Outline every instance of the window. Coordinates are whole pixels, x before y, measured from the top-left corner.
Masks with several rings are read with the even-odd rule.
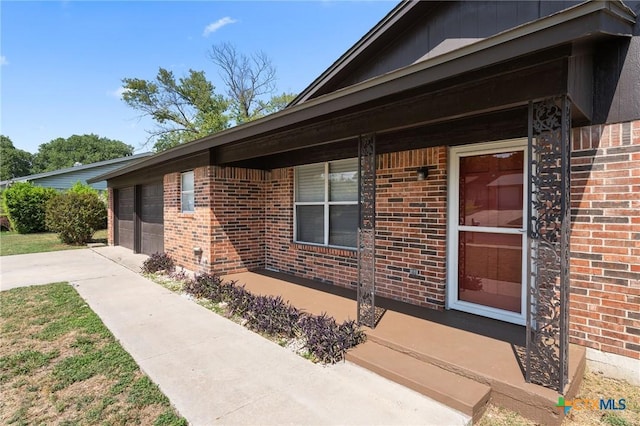
[[[181,210],[184,214],[184,212],[194,212],[194,172],[192,171],[181,173]]]
[[[347,159],[332,162],[300,166],[295,169],[295,241],[329,246],[348,247],[356,247],[357,239],[358,215],[358,190],[357,159]]]

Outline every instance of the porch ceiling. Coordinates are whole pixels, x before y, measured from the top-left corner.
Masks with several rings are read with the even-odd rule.
[[[567,94],[567,68],[571,47],[566,45],[560,47],[451,78],[372,102],[365,108],[352,108],[281,133],[212,148],[211,156],[215,163],[266,169],[318,161],[322,161],[322,157],[345,158],[355,156],[358,135],[376,132],[377,152],[381,153],[442,144],[449,145],[457,143],[526,135],[526,106],[529,100]]]
[[[97,180],[108,180],[165,163],[158,171],[178,171],[177,164],[186,158],[208,152],[210,164],[230,164],[353,139],[360,134],[374,132],[382,134],[515,108],[523,105],[529,100],[567,93],[567,60],[575,42],[583,43],[613,36],[630,36],[636,16],[621,3],[616,2],[587,2],[444,54],[288,108],[265,118],[206,137],[161,153],[135,164],[101,176]]]

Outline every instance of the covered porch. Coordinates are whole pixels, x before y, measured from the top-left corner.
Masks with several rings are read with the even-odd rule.
[[[348,360],[471,416],[475,421],[481,417],[489,402],[515,411],[541,424],[559,424],[563,418],[563,410],[557,408],[558,392],[526,382],[523,367],[526,343],[525,327],[460,312],[431,310],[379,297],[376,305],[384,309],[375,328],[366,328],[368,341],[347,353]],[[355,291],[272,271],[262,270],[228,275],[225,279],[237,281],[255,294],[280,296],[302,310],[315,314],[327,313],[339,322],[357,317],[357,307]],[[576,395],[584,372],[586,351],[581,346],[569,345],[569,382],[564,396],[570,400]]]
[[[478,418],[490,399],[545,424],[560,423],[562,414],[555,406],[558,393],[530,383],[543,383],[572,399],[578,387],[584,363],[584,351],[568,344],[569,333],[570,129],[593,122],[600,112],[593,97],[594,69],[605,62],[598,54],[604,46],[621,46],[631,34],[635,16],[618,2],[587,2],[434,57],[421,59],[401,68],[310,99],[255,122],[227,130],[156,155],[137,168],[121,169],[117,184],[138,174],[169,174],[199,167],[201,195],[195,209],[203,212],[203,230],[178,245],[201,254],[188,265],[214,272],[266,267],[327,282],[323,284],[261,273],[233,275],[255,293],[278,294],[298,307],[317,313],[325,311],[339,320],[349,317],[376,327],[369,330],[369,342],[349,354],[350,359]],[[444,250],[456,246],[450,236],[473,231],[477,217],[464,224],[446,219],[467,210],[452,208],[454,198],[446,190],[458,186],[448,155],[455,148],[523,138],[523,170],[527,183],[524,220],[506,233],[518,235],[527,258],[520,264],[527,278],[518,283],[526,292],[519,312],[529,328],[451,310],[442,311],[453,298],[445,293],[470,276],[456,267],[479,252],[459,250],[454,256]],[[344,250],[325,243],[319,247],[298,242],[295,235],[294,168],[310,164],[358,158],[358,250]],[[172,223],[176,235],[165,234],[165,241],[183,234],[184,221],[178,216]],[[398,163],[418,151],[432,161]],[[430,177],[420,181],[416,176],[416,169],[426,168]],[[422,307],[393,302],[379,296],[394,297]],[[355,286],[360,290],[360,309],[356,308]],[[374,320],[379,308],[387,311]]]

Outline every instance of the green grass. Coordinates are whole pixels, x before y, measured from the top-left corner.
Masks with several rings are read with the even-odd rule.
[[[616,399],[626,398],[626,410],[614,411],[583,409],[572,409],[562,422],[562,426],[640,426],[640,387],[632,385],[627,382],[608,378],[599,373],[587,370],[576,399],[599,400],[603,397]],[[487,410],[478,423],[479,426],[536,426],[534,422],[523,417],[518,413],[490,404]]]
[[[0,347],[0,394],[4,396],[0,408],[0,424],[135,424],[186,425],[186,421],[173,410],[167,398],[151,380],[141,372],[134,360],[119,344],[97,316],[71,286],[66,283],[58,283],[45,286],[29,287],[0,292],[0,333],[2,340]]]
[[[87,246],[74,246],[61,243],[56,233],[19,234],[15,232],[0,232],[0,256],[45,252],[83,248]],[[101,230],[94,233],[93,241],[106,243],[107,239],[107,230]]]

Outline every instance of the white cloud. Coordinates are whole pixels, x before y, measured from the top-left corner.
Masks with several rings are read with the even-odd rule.
[[[0,66],[7,65],[9,64],[9,62],[3,54],[1,57],[0,55]]]
[[[121,100],[123,95],[127,90],[129,90],[123,87],[119,87],[119,88],[113,91],[107,92],[108,95],[114,97]]]
[[[228,16],[220,19],[206,26],[203,32],[203,36],[206,37],[210,34],[227,25],[232,24],[237,22],[238,21]]]

